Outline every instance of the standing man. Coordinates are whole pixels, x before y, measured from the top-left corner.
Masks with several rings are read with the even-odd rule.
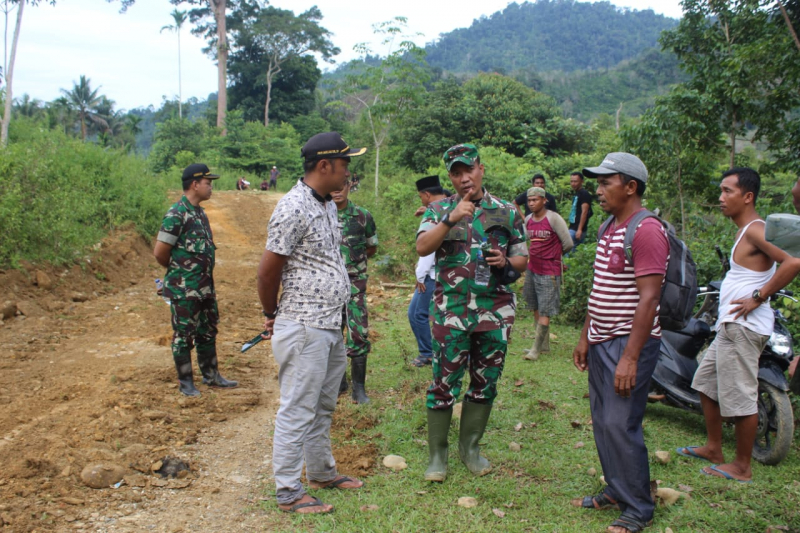
[[[562,271],[562,254],[572,249],[573,243],[566,224],[562,217],[546,208],[546,193],[541,187],[533,187],[528,190],[528,206],[532,213],[525,218],[526,237],[530,243],[528,265],[523,290],[523,294],[529,309],[534,311],[537,326],[533,347],[522,357],[527,360],[537,360],[540,353],[550,351],[549,340],[549,329],[550,317],[557,315],[560,309],[560,291]]]
[[[418,345],[418,356],[412,361],[412,365],[419,368],[431,364],[433,356],[429,316],[430,312],[430,303],[434,292],[435,282],[435,251],[423,257],[419,257],[415,270],[416,286],[408,310],[408,319]],[[447,195],[441,185],[437,174],[416,180],[416,186],[422,205],[415,213],[416,217],[424,214],[430,204],[444,200]]]
[[[591,206],[592,200],[592,196],[583,186],[583,174],[575,172],[570,175],[570,187],[574,190],[569,218],[569,231],[575,247],[581,244],[585,239],[585,234],[589,219],[593,213]]]
[[[350,283],[340,251],[341,233],[338,229],[337,210],[329,195],[343,186],[349,176],[348,166],[352,157],[362,155],[367,149],[352,150],[337,132],[314,135],[303,147],[304,177],[278,203],[269,222],[267,246],[258,269],[258,293],[265,319],[264,328],[271,337],[273,353],[279,368],[280,406],[276,416],[273,443],[273,465],[278,506],[282,511],[302,513],[328,513],[334,508],[307,494],[301,482],[303,464],[311,488],[356,489],[364,485],[361,481],[337,474],[330,441],[330,428],[340,382],[346,366],[345,348],[341,330],[342,310],[350,296]],[[283,288],[279,304],[277,298],[281,284]]]
[[[615,218],[603,235],[599,235],[587,315],[580,339],[573,355],[575,366],[581,371],[588,369],[590,403],[595,441],[607,486],[600,494],[573,500],[573,505],[590,509],[620,508],[621,514],[607,530],[616,533],[639,532],[653,520],[654,503],[651,495],[648,456],[644,440],[642,426],[650,380],[659,356],[661,330],[658,314],[661,290],[669,256],[669,244],[661,222],[654,218],[647,218],[637,227],[629,260],[623,245],[631,216],[642,209],[641,200],[648,176],[647,168],[638,157],[628,153],[609,153],[599,167],[583,168],[584,176],[597,179],[597,192],[601,208]]]
[[[226,380],[219,374],[215,340],[219,318],[213,276],[215,260],[215,244],[208,219],[200,203],[209,199],[212,194],[212,180],[218,179],[205,164],[191,164],[183,171],[182,178],[184,196],[170,208],[164,218],[155,244],[154,255],[158,263],[167,269],[164,279],[163,296],[171,300],[171,322],[173,330],[172,351],[178,375],[179,391],[187,396],[201,396],[194,384],[191,359],[191,349],[196,343],[198,364],[205,384],[223,388],[236,387],[239,382]]]
[[[528,203],[527,190],[516,197],[514,201],[515,204],[521,217],[524,218],[531,213]],[[555,197],[549,193],[545,192],[545,197],[546,199],[545,206],[547,210],[558,214]],[[532,178],[531,183],[533,187],[538,187],[542,189],[546,189],[546,184],[545,177],[541,174],[536,173]]]
[[[345,262],[350,282],[350,295],[344,317],[348,333],[347,344],[347,356],[350,360],[353,385],[352,397],[355,402],[360,404],[370,402],[365,390],[367,358],[371,347],[368,337],[369,328],[366,292],[368,279],[367,260],[377,252],[378,240],[375,224],[372,215],[365,209],[354,204],[348,198],[351,184],[348,179],[344,187],[332,193],[332,199],[336,206],[341,237],[340,250]],[[346,372],[342,377],[339,393],[347,392]]]
[[[454,403],[460,392],[464,372],[469,368],[470,386],[465,395],[461,417],[459,443],[459,457],[474,475],[483,476],[492,470],[489,461],[480,455],[479,442],[485,430],[497,392],[497,382],[503,370],[510,329],[515,319],[516,297],[507,285],[523,271],[527,262],[522,222],[514,205],[492,196],[482,186],[484,171],[477,148],[471,144],[460,144],[447,149],[443,158],[456,194],[439,202],[430,204],[422,219],[417,236],[417,253],[422,257],[435,252],[437,268],[433,328],[434,349],[433,368],[434,380],[427,392],[429,463],[425,480],[443,482],[446,477],[448,448],[447,440]]]
[[[721,184],[720,206],[723,214],[734,222],[739,229],[730,256],[731,269],[725,276],[720,291],[716,336],[697,369],[691,386],[699,392],[707,429],[707,440],[705,446],[678,448],[680,455],[706,459],[715,464],[702,469],[703,474],[744,482],[752,481],[751,457],[758,426],[758,365],[761,353],[773,331],[774,315],[769,305],[770,296],[786,286],[800,271],[800,260],[765,240],[765,222],[756,214],[755,205],[760,188],[760,175],[751,168],[741,167],[725,171]],[[733,462],[724,464],[722,448],[722,417],[733,417],[735,424],[736,454]],[[776,262],[782,266],[776,271]]]
[[[273,166],[270,172],[270,177],[269,184],[267,190],[271,188],[276,188],[277,186],[277,179],[280,174],[276,166]]]

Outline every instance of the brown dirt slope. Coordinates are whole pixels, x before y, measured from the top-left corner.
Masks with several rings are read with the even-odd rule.
[[[261,320],[254,278],[265,240],[267,222],[279,195],[217,191],[206,207],[218,247],[216,280],[221,319],[218,349],[222,375],[240,382],[239,389],[214,391],[201,384],[195,363],[195,380],[203,395],[197,400],[180,396],[170,350],[169,308],[154,292],[154,279],[164,274],[152,258],[149,244],[129,229],[116,232],[70,268],[49,268],[26,265],[24,270],[0,272],[2,324],[0,328],[0,453],[4,467],[0,472],[0,529],[6,531],[263,531],[288,525],[280,514],[262,511],[257,501],[271,492],[271,429],[278,402],[276,371],[268,341],[241,355],[241,342],[259,333]],[[124,469],[125,479],[120,488],[90,489],[80,478],[85,465],[106,462]],[[164,481],[150,471],[166,455],[184,460],[190,465],[189,476]],[[364,461],[356,452],[348,469],[349,450],[341,450],[340,469],[361,474],[354,461]]]

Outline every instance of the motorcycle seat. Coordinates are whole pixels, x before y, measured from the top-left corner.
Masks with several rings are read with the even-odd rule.
[[[700,338],[704,340],[711,336],[711,328],[706,322],[693,318],[691,318],[688,325],[680,331],[681,334],[693,337]]]

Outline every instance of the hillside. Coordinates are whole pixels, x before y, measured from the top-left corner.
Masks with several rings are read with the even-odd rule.
[[[644,50],[657,46],[660,33],[675,26],[678,21],[655,13],[651,10],[638,11],[619,8],[607,2],[588,3],[569,0],[539,0],[534,2],[512,3],[503,10],[477,20],[468,28],[459,28],[443,35],[426,47],[429,65],[454,73],[485,71],[496,71],[509,74],[518,70],[555,71],[569,72],[578,70],[611,68],[625,60],[634,58]]]

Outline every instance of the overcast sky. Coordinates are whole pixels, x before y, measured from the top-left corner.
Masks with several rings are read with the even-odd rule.
[[[109,3],[102,0],[58,0],[55,7],[42,3],[36,6],[27,5],[24,12],[13,83],[14,97],[20,97],[25,93],[47,102],[59,96],[61,88],[69,89],[82,73],[91,79],[92,88],[101,87],[101,92],[116,102],[119,110],[152,105],[159,107],[163,97],[176,98],[178,93],[177,60],[177,35],[160,31],[163,26],[172,24],[171,11],[176,8],[166,0],[139,0],[124,14],[119,14],[119,2]],[[319,7],[324,17],[321,24],[333,33],[332,41],[341,49],[337,64],[355,58],[354,44],[373,41],[372,25],[399,16],[407,16],[410,31],[424,34],[416,42],[421,45],[456,28],[468,27],[474,19],[505,9],[509,0],[405,0],[401,2],[344,2],[340,0],[271,0],[271,5],[299,13],[314,5]],[[203,99],[216,90],[216,67],[214,61],[202,53],[204,41],[190,34],[188,21],[181,35],[181,50],[184,100],[192,96]],[[681,15],[679,0],[611,0],[613,4],[640,10],[648,9],[676,19]],[[9,18],[9,50],[16,11]],[[374,52],[382,52],[376,44]]]

